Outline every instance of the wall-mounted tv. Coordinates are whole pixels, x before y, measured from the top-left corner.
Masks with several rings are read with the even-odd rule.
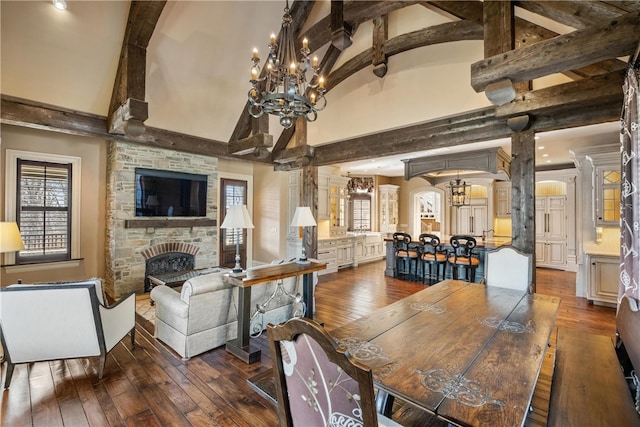
[[[177,217],[206,216],[207,176],[203,175],[139,168],[135,168],[135,180],[136,192],[135,196],[136,210],[136,216],[173,216]]]

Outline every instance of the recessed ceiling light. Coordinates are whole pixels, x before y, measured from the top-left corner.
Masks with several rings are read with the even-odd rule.
[[[59,10],[66,10],[67,8],[67,4],[65,0],[52,0],[52,2],[55,8]]]
[[[551,160],[546,160],[546,163],[551,163]]]
[[[546,153],[541,156],[543,157],[548,157],[549,155],[550,154],[546,154]]]
[[[539,140],[540,138],[540,136],[539,135],[535,135],[534,138],[535,140]]]
[[[539,148],[537,149],[541,150],[545,148],[543,145],[541,145],[537,147]]]

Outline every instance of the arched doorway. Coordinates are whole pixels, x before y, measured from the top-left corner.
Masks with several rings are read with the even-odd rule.
[[[414,195],[413,204],[414,208],[413,212],[412,229],[412,235],[417,236],[423,233],[427,233],[434,234],[440,237],[444,235],[445,226],[444,203],[445,199],[443,190],[433,187],[428,190],[416,192]]]

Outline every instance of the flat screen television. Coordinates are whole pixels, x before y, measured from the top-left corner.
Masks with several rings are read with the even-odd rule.
[[[135,195],[136,211],[136,216],[201,217],[206,215],[207,175],[194,174],[141,168],[135,168],[135,181],[136,191]]]

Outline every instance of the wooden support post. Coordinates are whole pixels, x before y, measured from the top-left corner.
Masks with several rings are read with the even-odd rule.
[[[486,58],[513,50],[515,47],[515,24],[514,3],[510,1],[496,0],[484,0],[483,5],[484,35],[484,53]],[[514,99],[517,93],[522,93],[530,91],[530,81],[519,82],[514,85],[507,77],[488,86],[485,90],[486,95],[494,105],[502,105],[507,103]]]
[[[535,142],[533,129],[521,132],[513,133],[512,138],[511,180],[512,184],[512,245],[523,253],[534,254],[532,265],[533,292],[535,292],[535,259]]]
[[[302,167],[301,182],[299,188],[299,198],[300,202],[299,206],[306,206],[310,207],[312,213],[317,222],[318,214],[318,167],[307,164]],[[317,227],[305,227],[302,242],[308,257],[313,258],[317,258]],[[307,122],[303,117],[297,119],[293,141],[291,143],[293,149],[307,148]]]
[[[306,166],[302,168],[302,182],[300,186],[300,206],[309,206],[313,215],[317,223],[318,215],[318,167],[314,166]],[[302,243],[309,258],[317,258],[317,232],[318,226],[314,227],[304,227],[304,231]]]

